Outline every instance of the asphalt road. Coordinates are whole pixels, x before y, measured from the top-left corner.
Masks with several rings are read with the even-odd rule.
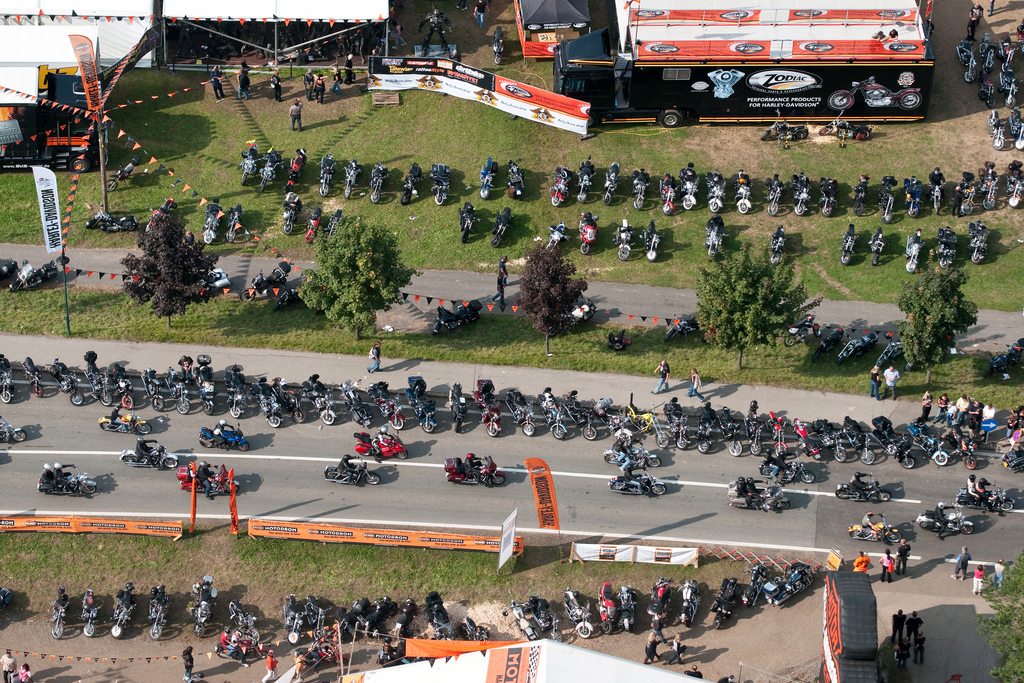
[[[471,419],[468,433],[453,434],[446,412],[439,412],[439,431],[428,435],[411,423],[400,433],[412,456],[402,463],[370,464],[384,479],[378,487],[329,484],[322,479],[322,469],[352,447],[353,424],[345,417],[329,428],[318,421],[272,429],[258,414],[240,420],[253,450],[227,455],[198,447],[198,427],[211,424],[225,412],[221,404],[212,419],[194,408],[192,414],[157,413],[143,400],[138,412],[156,425],[152,436],[172,451],[188,453],[235,468],[240,515],[332,521],[474,529],[497,527],[512,509],[519,508],[521,530],[535,529],[532,493],[522,469],[523,457],[543,457],[554,470],[561,522],[566,534],[597,537],[656,536],[673,542],[714,546],[727,544],[806,552],[837,548],[848,558],[860,550],[877,553],[881,545],[850,540],[845,529],[870,509],[884,513],[911,541],[914,556],[933,561],[954,555],[965,540],[952,536],[942,541],[912,525],[917,514],[940,499],[950,501],[968,473],[960,464],[941,469],[927,463],[907,472],[885,457],[870,468],[859,463],[811,462],[817,483],[790,487],[791,510],[771,514],[728,507],[724,485],[736,476],[755,475],[758,457],[730,457],[720,442],[705,456],[695,450],[658,449],[665,463],[653,473],[669,482],[668,493],[659,499],[611,493],[606,481],[617,472],[600,457],[612,441],[604,431],[597,442],[587,442],[576,431],[559,443],[542,428],[532,439],[508,430],[492,439]],[[118,462],[119,449],[134,447],[135,437],[101,432],[96,421],[110,410],[90,400],[77,408],[50,386],[43,398],[29,398],[22,386],[15,401],[3,408],[5,419],[28,432],[29,439],[0,453],[5,492],[1,513],[147,514],[187,519],[189,494],[180,490],[173,472],[131,468]],[[1007,554],[1007,542],[1024,535],[1024,514],[971,513],[977,532],[968,540],[975,558],[991,560]],[[490,456],[511,475],[501,489],[445,483],[443,458],[464,456],[468,451]],[[75,463],[99,483],[97,493],[88,497],[45,496],[34,490],[43,462]],[[836,500],[833,490],[856,470],[870,470],[894,496],[893,502],[872,506]],[[983,458],[977,473],[1017,489],[995,460]],[[199,499],[199,515],[226,515],[226,501]],[[1010,491],[1020,501],[1020,490]]]

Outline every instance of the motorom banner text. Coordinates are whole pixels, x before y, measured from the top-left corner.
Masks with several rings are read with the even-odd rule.
[[[537,458],[526,458],[523,463],[529,473],[537,507],[538,519],[540,528],[560,530],[557,506],[557,502],[551,472],[545,461]]]
[[[93,112],[98,111],[101,105],[101,91],[95,54],[92,41],[87,37],[80,35],[68,35],[79,65],[86,97],[88,109]]]
[[[538,679],[539,660],[541,648],[538,644],[526,647],[512,647],[505,649],[491,650],[488,655],[487,670],[483,683],[535,683]]]
[[[452,60],[380,57],[373,57],[370,61],[368,83],[369,90],[398,90],[415,89],[448,94],[464,99],[473,100],[517,116],[576,133],[586,134],[590,103],[563,96],[486,72]]]
[[[500,539],[496,537],[483,537],[434,532],[391,529],[368,529],[302,522],[283,522],[251,518],[248,523],[248,536],[315,541],[325,543],[350,543],[389,546],[481,551],[498,553],[500,546]],[[515,552],[520,553],[524,548],[522,536],[515,539]]]
[[[44,234],[44,240],[48,253],[63,251],[60,212],[58,205],[57,180],[54,172],[44,167],[32,166]]]
[[[0,533],[9,532],[98,533],[130,534],[168,537],[176,539],[182,535],[182,523],[170,521],[155,522],[115,519],[79,517],[25,517],[0,517]]]
[[[484,651],[522,643],[524,641],[473,641],[420,639],[410,638],[405,640],[406,651],[406,657],[438,658],[455,656],[471,652]]]

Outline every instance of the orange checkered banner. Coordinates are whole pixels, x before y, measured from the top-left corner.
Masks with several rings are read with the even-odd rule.
[[[41,517],[37,516],[0,517],[0,533],[13,532],[89,533],[126,534],[166,537],[176,539],[182,536],[182,521],[142,521],[136,520],[62,516]]]
[[[285,522],[250,518],[248,522],[248,535],[256,537],[315,541],[323,543],[348,543],[406,547],[458,550],[472,550],[497,553],[500,547],[500,538],[462,535],[457,534],[391,529],[369,529],[303,522]],[[523,537],[515,537],[515,553],[523,552],[524,542]]]

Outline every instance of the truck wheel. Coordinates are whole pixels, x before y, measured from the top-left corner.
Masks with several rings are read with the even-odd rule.
[[[85,156],[74,159],[71,164],[71,170],[77,173],[87,173],[91,171],[94,165],[93,161],[89,156]]]
[[[675,128],[680,126],[683,121],[683,115],[677,110],[673,109],[669,109],[661,112],[658,117],[657,121],[662,127],[669,128]]]

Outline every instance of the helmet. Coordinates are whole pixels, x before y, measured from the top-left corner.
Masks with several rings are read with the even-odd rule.
[[[737,479],[737,483],[745,483],[746,481],[744,477],[740,477]]]
[[[749,405],[750,410],[755,411],[757,411],[759,407],[758,403],[756,400],[752,400]]]
[[[314,374],[309,377],[309,381],[315,382],[319,380],[320,376],[319,374]]]
[[[866,476],[863,472],[859,472],[859,471],[854,474],[854,477],[861,477]]]
[[[141,437],[138,437],[137,439],[137,443],[141,443],[145,440]]]
[[[384,434],[388,434],[388,429],[387,425],[383,425],[378,431],[378,433]]]
[[[53,466],[51,464],[47,463],[45,464],[44,465],[44,470],[47,471],[51,471],[53,470]]]
[[[674,404],[678,404],[678,397],[673,397],[670,402],[670,403]]]
[[[473,453],[467,453],[466,458],[467,460],[476,458],[475,454]]]
[[[55,462],[54,465],[54,469],[60,469],[63,467],[61,463],[57,462]]]
[[[980,479],[979,484],[984,485],[982,486],[987,486],[991,483],[987,481],[984,477]]]
[[[969,476],[969,481],[971,482],[975,482],[976,478],[976,476],[972,474],[972,475]]]
[[[218,424],[223,427],[223,426],[227,426],[228,423],[227,422],[225,419],[221,419]]]
[[[208,463],[205,461],[201,461],[198,463],[200,467],[209,467],[209,463]]]
[[[60,585],[57,591],[58,595],[63,595],[65,592],[65,587]]]
[[[124,588],[128,591],[133,591],[134,589],[134,584],[131,582],[127,582]]]
[[[941,509],[945,507],[946,506],[945,502],[941,501],[937,503],[937,508]]]
[[[941,173],[941,172],[939,167],[935,167],[934,172],[934,173],[938,174]]]

